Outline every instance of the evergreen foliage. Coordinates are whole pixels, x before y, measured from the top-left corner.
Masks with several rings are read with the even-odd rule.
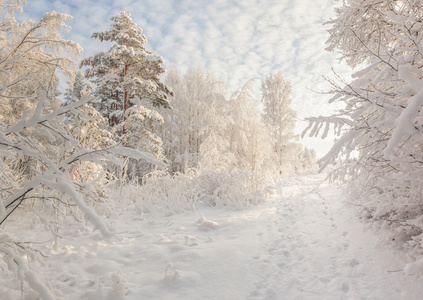
[[[109,122],[109,128],[117,131],[117,142],[121,143],[126,146],[150,152],[158,159],[163,159],[160,137],[155,133],[155,127],[162,122],[162,118],[154,108],[159,107],[169,108],[168,97],[172,92],[158,77],[166,71],[163,66],[164,60],[145,48],[147,40],[141,29],[131,18],[128,10],[124,9],[119,15],[111,18],[112,22],[108,31],[94,33],[92,37],[101,41],[108,41],[113,43],[112,47],[106,52],[100,52],[91,57],[82,60],[80,67],[88,67],[85,72],[85,77],[94,81],[97,86],[96,92],[100,99],[95,107]],[[127,174],[130,180],[138,180],[147,173],[153,170],[154,166],[140,162],[129,160]]]

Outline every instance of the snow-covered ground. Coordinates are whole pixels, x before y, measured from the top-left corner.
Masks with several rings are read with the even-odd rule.
[[[355,218],[352,209],[343,204],[343,192],[335,187],[323,182],[324,175],[312,175],[284,179],[278,184],[274,200],[244,211],[210,208],[177,215],[149,214],[141,215],[130,205],[109,219],[117,233],[110,241],[104,241],[98,233],[76,225],[63,228],[63,237],[55,251],[49,243],[42,246],[49,257],[38,269],[51,284],[57,294],[64,299],[135,299],[359,299],[423,299],[423,280],[402,271],[406,262],[403,254],[390,251],[378,241],[378,237]],[[0,299],[20,299],[20,285],[5,275],[0,278]],[[16,236],[42,240],[44,235],[41,226],[29,231],[18,229],[21,224],[16,221],[9,224]]]

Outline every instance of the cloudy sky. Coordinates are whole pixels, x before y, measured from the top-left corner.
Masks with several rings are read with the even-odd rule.
[[[65,1],[43,0],[27,0],[23,15],[18,18],[38,20],[46,11],[55,11],[72,15],[75,19],[68,24],[73,28],[67,37],[79,43],[84,49],[83,58],[107,49],[108,45],[91,38],[93,32],[107,30],[110,23],[110,17],[117,15],[125,7],[129,10],[133,19],[144,32],[148,40],[148,48],[165,59],[167,68],[174,67],[182,73],[191,67],[201,66],[209,69],[228,85],[228,95],[241,88],[248,79],[254,78],[263,79],[267,74],[281,71],[293,88],[293,107],[298,113],[299,120],[296,131],[300,133],[307,123],[300,120],[308,116],[326,115],[330,108],[326,104],[329,97],[310,90],[327,90],[328,86],[321,75],[330,75],[332,67],[345,78],[351,72],[337,61],[337,54],[325,51],[325,42],[328,38],[327,27],[322,24],[334,17],[333,8],[341,3],[334,0],[153,0],[123,0],[115,1],[71,0]],[[318,156],[322,156],[332,145],[332,139],[306,138],[302,143],[317,150]]]

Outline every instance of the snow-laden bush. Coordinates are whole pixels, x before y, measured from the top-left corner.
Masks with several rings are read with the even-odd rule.
[[[120,193],[126,196],[126,201],[132,201],[140,212],[162,212],[171,214],[195,210],[201,206],[226,207],[234,209],[244,209],[263,202],[271,196],[273,192],[271,185],[263,176],[249,172],[221,173],[213,171],[191,171],[186,174],[178,173],[174,175],[159,171],[150,174],[146,177],[143,185],[138,187],[132,186],[125,186]],[[116,198],[121,196],[115,195]]]
[[[264,176],[260,174],[246,171],[241,172],[225,173],[210,171],[202,171],[199,175],[194,177],[193,182],[199,191],[204,193],[207,198],[207,205],[220,207],[227,206],[236,209],[244,209],[263,202],[272,194],[272,190],[271,186]]]

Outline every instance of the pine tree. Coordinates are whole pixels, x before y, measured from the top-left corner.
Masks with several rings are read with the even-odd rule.
[[[115,44],[107,51],[98,53],[91,57],[82,60],[81,67],[86,66],[90,67],[85,72],[86,79],[94,78],[98,87],[97,91],[101,98],[101,103],[100,112],[106,117],[108,117],[111,127],[122,123],[126,120],[125,112],[130,106],[137,105],[141,106],[146,105],[169,107],[167,96],[171,94],[170,90],[158,77],[166,71],[163,66],[164,60],[145,48],[147,40],[141,29],[133,22],[127,9],[123,9],[119,16],[112,17],[111,29],[107,31],[94,33],[91,37],[104,41],[109,41]],[[125,125],[123,124],[122,129],[122,134],[125,135]]]
[[[85,74],[86,78],[91,79],[97,84],[97,90],[100,100],[96,107],[109,121],[110,127],[117,129],[120,142],[126,146],[140,149],[151,152],[158,158],[162,157],[161,140],[155,132],[155,127],[163,121],[162,117],[155,111],[155,107],[169,107],[168,96],[173,93],[158,77],[165,72],[163,59],[145,48],[147,40],[141,29],[131,18],[128,10],[124,9],[119,15],[111,18],[110,31],[93,33],[92,37],[103,41],[113,42],[113,46],[107,51],[98,53],[81,61],[81,67],[87,66]],[[141,176],[149,170],[139,170],[132,176]],[[135,169],[145,169],[142,165]]]
[[[75,77],[72,86],[68,81],[69,86],[64,95],[64,105],[67,105],[71,103],[75,100],[80,100],[82,96],[82,92],[85,88],[87,91],[91,91],[91,87],[85,82],[84,74],[80,71],[78,71],[75,75]]]

